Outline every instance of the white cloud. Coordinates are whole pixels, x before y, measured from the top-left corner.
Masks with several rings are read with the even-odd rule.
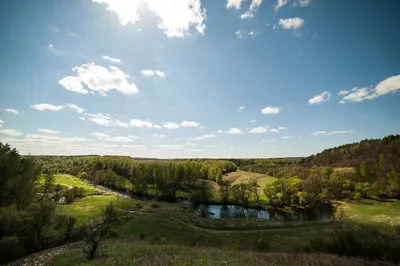
[[[279,129],[273,128],[268,131],[274,133],[279,133],[280,132]]]
[[[223,133],[223,130],[218,130],[217,133],[219,133],[219,134]]]
[[[377,97],[374,95],[373,90],[370,88],[355,88],[351,90],[351,93],[350,93],[341,99],[339,103],[341,104],[345,103],[354,102],[360,102],[365,100],[369,100]]]
[[[98,114],[85,114],[87,117],[87,119],[99,125],[105,126],[116,127],[128,127],[128,124],[113,118],[108,114],[96,113]]]
[[[235,33],[238,38],[241,39],[244,37],[242,32],[239,30],[237,30],[236,33]]]
[[[155,74],[162,78],[165,78],[166,77],[165,73],[159,70],[155,70]]]
[[[297,0],[300,2],[298,3],[300,7],[304,7],[308,6],[311,2],[311,0]]]
[[[17,110],[13,109],[5,109],[5,111],[10,113],[18,115],[19,113]]]
[[[83,116],[79,116],[79,119],[83,121],[85,121],[85,117]]]
[[[11,136],[19,136],[24,134],[14,129],[2,129],[1,131],[0,129],[0,134],[10,135]]]
[[[288,128],[285,127],[278,127],[278,130],[284,130]]]
[[[248,10],[244,13],[240,15],[241,20],[242,19],[245,19],[254,17],[254,13],[262,3],[262,0],[252,0],[252,1]]]
[[[171,122],[167,122],[163,123],[164,128],[169,129],[176,129],[180,127],[179,125]]]
[[[163,78],[167,77],[166,76],[165,73],[159,70],[143,70],[139,72],[145,77],[150,77],[157,76]]]
[[[167,136],[165,135],[157,134],[153,134],[153,137],[161,138],[165,138]]]
[[[114,137],[98,138],[101,140],[113,142],[125,143],[134,141],[134,140],[138,138],[134,136],[116,136],[118,137]]]
[[[64,109],[64,106],[57,106],[49,104],[35,104],[37,105],[32,105],[31,108],[41,111],[49,110],[52,111],[58,111]]]
[[[107,57],[109,56],[103,56],[102,58],[109,61],[116,63],[122,63],[122,60],[117,58]]]
[[[248,122],[252,123],[256,122],[256,120],[251,120]]]
[[[38,129],[38,132],[40,132],[48,134],[57,134],[60,132],[58,131],[47,129]]]
[[[288,2],[287,0],[278,0],[276,5],[275,8],[275,12],[277,13],[279,9],[285,6]]]
[[[100,138],[106,138],[110,137],[110,135],[98,132],[95,132],[91,134],[94,136]]]
[[[246,1],[244,0],[227,0],[226,8],[228,9],[233,8],[240,9],[241,7],[242,2]]]
[[[123,0],[117,0],[119,1],[111,0],[93,0],[93,2],[102,4],[103,3],[107,5],[107,10],[117,13],[120,23],[125,26],[129,23],[133,23],[133,24],[140,20],[140,17],[138,13],[139,1]]]
[[[49,44],[48,47],[50,50],[50,51],[59,56],[63,55],[65,52],[59,49],[57,49],[51,44]]]
[[[243,133],[241,129],[237,128],[233,127],[235,128],[232,128],[227,131],[225,131],[225,133],[230,134],[241,134]]]
[[[400,75],[396,76],[392,76],[382,81],[374,88],[356,88],[352,89],[350,93],[343,97],[339,103],[344,104],[342,103],[355,102],[360,102],[366,100],[370,100],[387,94],[396,92],[396,91],[400,90]]]
[[[280,138],[282,139],[291,139],[295,137],[290,135],[288,136],[284,136]]]
[[[331,92],[330,94],[328,91],[326,91],[319,95],[316,95],[308,101],[309,105],[313,105],[316,104],[318,105],[324,102],[330,101],[329,100],[331,96]]]
[[[71,76],[67,76],[58,81],[60,85],[61,85],[67,90],[78,93],[83,94],[88,94],[89,92],[88,90],[84,88],[81,82],[77,77]]]
[[[138,90],[135,84],[129,81],[130,77],[115,66],[110,66],[108,69],[90,62],[89,64],[85,64],[71,68],[76,75],[76,77],[72,76],[63,77],[59,82],[65,89],[82,94],[93,93],[97,93],[106,97],[106,91],[115,90],[124,94],[129,95],[138,93]]]
[[[268,132],[268,127],[253,127],[255,128],[251,128],[251,131],[250,129],[249,133],[254,134],[259,134]]]
[[[201,127],[198,128],[201,130],[203,130],[205,128],[201,126]]]
[[[246,108],[244,106],[240,106],[239,109],[240,110],[244,110]]]
[[[279,24],[283,29],[290,30],[295,30],[299,29],[304,26],[304,19],[303,19],[296,17],[294,18],[281,19],[279,20]]]
[[[182,127],[198,127],[199,125],[199,123],[192,121],[183,121],[181,124]]]
[[[352,131],[330,131],[332,132],[328,132],[327,135],[344,134],[352,133]]]
[[[162,129],[162,126],[158,125],[154,125],[154,128],[157,129]]]
[[[153,124],[151,122],[139,120],[137,119],[132,119],[129,124],[134,127],[138,127],[143,128],[143,127],[152,128],[153,126]]]
[[[312,135],[316,135],[314,136],[321,135],[329,135],[344,134],[352,133],[354,131],[347,131],[344,130],[340,131],[317,131],[312,133]]]
[[[212,134],[207,134],[197,137],[192,137],[187,139],[192,140],[194,141],[197,140],[202,140],[216,137],[216,135]]]
[[[311,133],[314,135],[320,135],[325,134],[328,132],[326,131],[318,131]]]
[[[190,35],[191,28],[194,27],[198,33],[203,34],[205,33],[206,8],[201,9],[201,0],[178,0],[180,1],[172,0],[145,0],[149,9],[153,12],[158,19],[158,28],[162,30],[167,37],[183,37],[186,35]]]
[[[337,94],[340,95],[346,95],[350,93],[351,92],[346,90],[342,90]]]
[[[0,119],[0,127],[2,127],[4,123],[4,121]]]
[[[271,115],[280,113],[280,109],[279,107],[275,107],[270,106],[266,107],[261,110],[262,114],[267,114]]]
[[[67,102],[66,106],[71,109],[74,110],[79,113],[83,113],[85,110],[85,109],[78,106],[74,104],[68,103]]]

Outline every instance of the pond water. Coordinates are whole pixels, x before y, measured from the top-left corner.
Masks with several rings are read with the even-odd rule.
[[[312,208],[304,210],[297,212],[287,212],[271,210],[262,210],[234,205],[209,205],[201,204],[196,206],[193,205],[192,208],[198,212],[200,216],[204,217],[217,219],[222,218],[256,218],[268,220],[285,221],[329,221],[331,218],[334,209],[330,206],[325,204],[317,205]]]

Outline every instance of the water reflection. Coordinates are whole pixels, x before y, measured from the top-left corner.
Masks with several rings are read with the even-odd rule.
[[[331,207],[326,205],[320,206],[315,206],[314,208],[306,210],[299,212],[293,212],[273,211],[261,210],[234,205],[209,205],[201,204],[196,206],[192,206],[199,214],[202,217],[219,219],[220,218],[258,218],[267,220],[286,221],[327,221],[331,219],[332,213],[333,211]]]

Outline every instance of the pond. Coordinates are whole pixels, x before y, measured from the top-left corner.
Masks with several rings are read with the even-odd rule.
[[[287,221],[328,221],[331,219],[333,212],[333,208],[329,205],[323,204],[317,205],[312,208],[296,212],[288,212],[272,210],[262,210],[235,205],[209,205],[201,204],[196,206],[192,205],[192,209],[197,211],[200,216],[204,217],[217,219],[222,218],[257,218],[266,220]]]

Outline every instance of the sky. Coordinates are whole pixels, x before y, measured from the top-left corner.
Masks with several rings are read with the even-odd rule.
[[[343,1],[321,0],[42,0],[33,1],[7,0],[0,3],[0,141],[18,149],[21,154],[48,155],[78,155],[89,154],[168,158],[237,158],[308,156],[338,145],[400,133],[400,15],[400,0]]]

